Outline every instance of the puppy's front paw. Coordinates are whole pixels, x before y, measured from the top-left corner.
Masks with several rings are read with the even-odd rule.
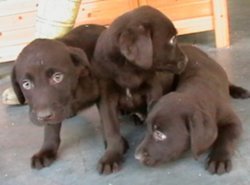
[[[97,168],[99,173],[102,174],[106,175],[117,172],[121,169],[121,165],[123,158],[121,157],[123,157],[121,153],[118,153],[113,151],[109,151],[107,150],[103,156],[99,161],[98,163],[98,167]]]
[[[227,155],[219,155],[213,154],[209,156],[208,164],[207,165],[207,169],[211,174],[215,174],[222,175],[222,174],[230,172],[232,168],[232,162],[230,157],[227,157]]]
[[[40,169],[46,167],[50,165],[54,162],[56,158],[56,154],[55,152],[51,150],[46,150],[48,151],[41,151],[36,154],[35,153],[31,159],[31,167],[35,169]]]
[[[106,175],[117,172],[121,169],[121,164],[123,160],[123,155],[127,150],[129,147],[128,143],[127,142],[124,138],[121,138],[120,142],[117,142],[116,145],[113,146],[113,149],[107,149],[105,153],[99,161],[98,164],[97,169],[100,174],[104,174]]]

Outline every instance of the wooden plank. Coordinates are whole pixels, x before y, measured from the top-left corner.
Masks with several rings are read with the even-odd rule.
[[[26,28],[22,28],[24,29],[10,31],[2,32],[2,35],[0,37],[0,47],[15,45],[21,43],[25,43],[30,41],[34,39],[35,37],[35,27],[28,27]]]
[[[84,4],[96,2],[99,1],[97,2],[103,1],[107,1],[105,0],[82,0],[81,4]]]
[[[190,18],[200,17],[209,16],[213,14],[212,10],[211,1],[212,0],[169,0],[165,1],[161,0],[140,0],[140,4],[144,5],[147,4],[156,8],[162,12],[172,20],[178,20]]]
[[[139,0],[139,4],[140,6],[143,5],[161,6],[167,6],[178,5],[193,4],[203,2],[211,2],[211,0]]]
[[[98,1],[94,3],[84,3],[84,0],[81,6],[76,21],[76,25],[83,24],[93,23],[98,24],[102,24],[104,25],[109,24],[118,16],[124,13],[137,7],[138,5],[137,1],[133,0],[115,0],[117,1],[110,0],[106,0],[104,1]]]
[[[0,1],[0,16],[12,15],[13,14],[27,12],[33,11],[37,10],[38,2],[38,0],[9,0],[5,1]]]
[[[86,4],[90,3],[94,3],[104,1],[102,2],[107,1],[105,2],[109,1],[112,1],[113,4],[115,1],[118,2],[118,0],[113,1],[115,0],[82,0],[81,4],[84,6]],[[138,7],[139,5],[139,0],[126,0],[133,3],[136,3]]]
[[[216,41],[216,47],[224,47],[229,45],[228,16],[226,0],[115,0],[117,1],[109,0],[82,0],[80,10],[75,25],[90,23],[94,23],[108,25],[118,16],[143,4],[148,4],[157,8],[173,20],[174,23],[177,28],[179,34],[185,34],[211,30],[215,29]],[[35,38],[35,21],[37,6],[37,0],[10,0],[6,1],[0,1],[0,23],[1,21],[0,30],[0,62],[7,61],[15,59],[22,49],[31,41]]]
[[[228,18],[227,1],[225,0],[213,0],[213,4],[214,16],[214,25],[215,31],[216,47],[220,48],[221,47],[229,47],[230,43],[229,27]]]
[[[149,5],[149,2],[146,0],[138,0],[139,2],[139,4],[140,6],[145,5]]]
[[[36,12],[37,11],[32,11],[30,12],[18,13],[10,15],[5,16],[1,16],[0,19],[0,32],[4,32],[6,31],[20,29],[24,27],[26,27],[35,26]]]
[[[213,17],[211,16],[206,16],[208,17],[203,17],[190,19],[174,21],[173,22],[178,31],[178,34],[181,35],[186,34],[199,32],[213,30]]]
[[[28,43],[21,43],[17,45],[14,45],[6,47],[0,47],[0,63],[10,61],[12,61],[16,59],[18,55],[21,51]]]

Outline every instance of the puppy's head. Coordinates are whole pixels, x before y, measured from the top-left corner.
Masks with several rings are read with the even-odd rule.
[[[149,7],[143,7],[133,11],[134,15],[129,22],[124,22],[125,25],[118,36],[118,43],[120,50],[121,54],[129,61],[138,66],[144,69],[152,68],[158,70],[166,70],[176,74],[183,72],[186,66],[188,60],[186,56],[183,52],[178,45],[177,40],[177,31],[173,24],[167,17],[157,10],[153,8]],[[122,18],[121,21],[125,21]]]
[[[146,134],[143,140],[139,145],[136,150],[135,157],[142,163],[146,165],[151,166],[169,161],[177,158],[185,151],[190,147],[195,157],[195,158],[203,152],[207,150],[215,140],[217,136],[217,130],[216,123],[213,122],[210,117],[201,111],[195,108],[192,104],[187,102],[184,97],[177,95],[171,93],[171,94],[165,96],[154,106],[152,110],[149,114],[147,120],[146,119],[148,129]]]
[[[30,107],[30,117],[33,122],[38,124],[47,123],[51,124],[60,122],[72,114],[72,103],[74,99],[77,85],[80,77],[88,76],[88,60],[85,54],[80,48],[68,47],[59,41],[46,39],[37,39],[24,48],[16,60],[12,73],[12,84],[15,92],[19,100],[22,105],[26,101]]]

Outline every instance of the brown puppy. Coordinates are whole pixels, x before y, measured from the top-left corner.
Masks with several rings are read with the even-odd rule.
[[[119,123],[117,113],[121,103],[119,100],[120,94],[127,95],[126,100],[121,102],[129,104],[125,101],[135,102],[137,94],[141,98],[145,105],[149,107],[163,95],[172,84],[173,77],[173,73],[180,74],[186,67],[187,59],[177,44],[176,37],[177,32],[171,21],[163,14],[156,9],[147,6],[143,6],[127,13],[115,19],[108,29],[103,32],[98,39],[92,63],[94,69],[99,78],[106,79],[106,83],[101,89],[101,100],[99,103],[99,108],[102,120],[104,134],[104,138],[107,143],[106,152],[99,162],[99,169],[100,173],[111,173],[118,170],[122,160],[122,156],[127,147],[125,139],[121,135],[119,129]],[[158,83],[157,71],[165,71],[165,86]],[[133,111],[137,107],[134,103],[130,103],[130,107]]]
[[[235,145],[241,133],[242,129],[241,122],[233,110],[230,104],[230,93],[233,97],[244,98],[250,98],[250,93],[242,88],[230,85],[226,74],[222,67],[207,55],[196,47],[189,45],[182,45],[182,49],[188,57],[189,61],[185,71],[180,75],[176,91],[163,96],[155,105],[150,112],[146,120],[148,130],[145,137],[137,149],[135,156],[141,163],[148,165],[154,165],[178,158],[183,152],[190,147],[195,157],[206,151],[210,148],[212,149],[209,155],[208,166],[208,170],[212,173],[216,173],[221,174],[230,171],[232,166],[231,159],[235,149]]]
[[[75,115],[78,111],[95,103],[99,97],[99,88],[98,81],[91,73],[89,62],[92,56],[96,42],[98,37],[105,27],[96,25],[84,25],[74,29],[63,37],[55,40],[47,39],[36,39],[23,49],[16,61],[12,73],[12,81],[13,87],[21,104],[27,101],[30,108],[30,118],[32,122],[40,125],[44,125],[44,142],[40,151],[33,156],[31,160],[31,166],[38,169],[50,165],[56,158],[58,148],[60,144],[60,134],[61,122],[65,119]]]
[[[145,78],[145,70],[149,69],[170,71],[171,73],[180,74],[185,68],[187,61],[186,57],[178,46],[176,37],[177,31],[173,24],[166,16],[156,9],[148,6],[143,6],[132,11],[126,13],[115,19],[108,29],[103,32],[98,39],[94,55],[93,65],[95,65],[95,70],[100,72],[98,74],[108,79],[114,80],[118,85],[124,88],[132,88],[137,87],[145,80],[147,80],[147,74]]]

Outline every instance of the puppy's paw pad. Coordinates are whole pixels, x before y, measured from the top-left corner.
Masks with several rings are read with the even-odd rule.
[[[43,151],[41,152],[40,152],[34,155],[33,156],[31,159],[31,167],[35,169],[40,169],[46,167],[50,165],[54,162],[56,158],[56,154],[54,152],[50,151]]]
[[[232,161],[230,160],[216,160],[210,159],[207,166],[207,170],[212,174],[215,174],[222,175],[222,174],[230,172],[232,168]]]

